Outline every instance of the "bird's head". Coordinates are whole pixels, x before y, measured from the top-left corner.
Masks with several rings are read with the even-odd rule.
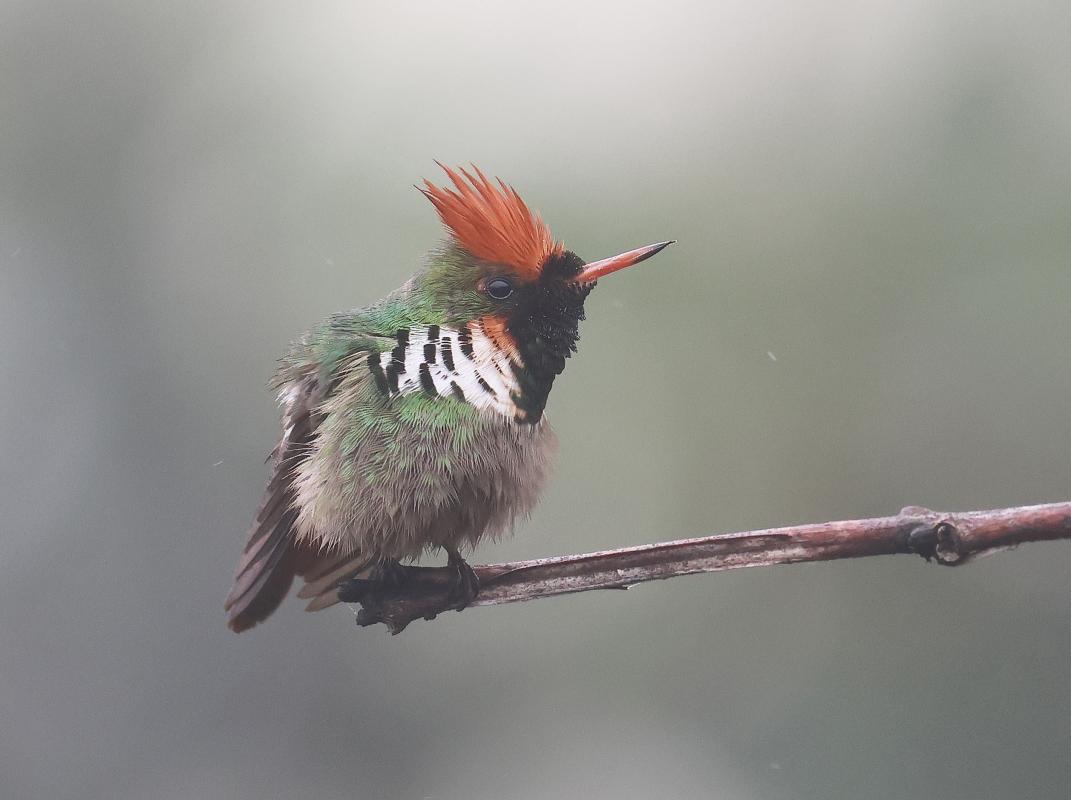
[[[441,165],[453,186],[439,187],[426,180],[420,189],[434,205],[449,235],[446,244],[433,255],[419,281],[424,300],[440,315],[444,324],[478,326],[500,350],[508,355],[521,381],[520,394],[526,397],[530,422],[539,418],[553,379],[564,369],[565,359],[576,349],[579,321],[584,318],[584,302],[599,278],[649,258],[672,242],[663,242],[631,250],[609,258],[588,263],[556,241],[538,213],[531,211],[515,190],[497,178],[492,182],[477,168],[455,170]]]

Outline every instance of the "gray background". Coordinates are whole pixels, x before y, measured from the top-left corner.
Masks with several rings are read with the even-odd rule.
[[[548,408],[564,442],[555,481],[538,511],[512,541],[477,552],[477,561],[532,557],[714,532],[891,513],[908,503],[953,510],[1069,499],[1071,228],[1071,5],[1060,2],[693,3],[88,3],[4,2],[0,22],[0,349],[3,364],[0,574],[0,797],[9,798],[723,798],[1057,798],[1069,795],[1071,728],[1071,544],[1035,545],[953,572],[904,557],[737,572],[444,617],[392,639],[383,629],[357,630],[347,608],[306,616],[295,602],[248,636],[228,633],[221,606],[278,428],[265,383],[288,340],[333,310],[368,303],[402,282],[441,233],[431,208],[411,184],[437,172],[431,159],[476,163],[514,183],[570,246],[589,259],[671,236],[680,242],[656,260],[603,282],[590,301],[580,349]]]

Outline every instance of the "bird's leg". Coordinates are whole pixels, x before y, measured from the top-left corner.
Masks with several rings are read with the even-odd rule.
[[[448,553],[448,566],[452,567],[456,573],[455,580],[450,593],[451,599],[456,601],[452,607],[460,611],[469,605],[479,592],[480,588],[480,579],[474,570],[463,558],[457,548],[449,545],[443,545],[443,549]]]

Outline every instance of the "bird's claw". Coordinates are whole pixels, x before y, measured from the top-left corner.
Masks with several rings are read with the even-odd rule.
[[[475,598],[480,591],[481,581],[474,569],[463,559],[457,551],[450,551],[448,565],[454,569],[456,574],[450,592],[450,598],[453,603],[450,608],[460,611],[467,607]]]

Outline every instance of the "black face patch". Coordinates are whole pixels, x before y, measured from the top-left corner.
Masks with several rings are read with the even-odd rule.
[[[507,327],[517,344],[524,366],[515,370],[519,385],[520,397],[517,404],[524,413],[526,421],[534,424],[541,418],[554,378],[564,370],[566,358],[575,352],[579,334],[579,323],[584,317],[584,301],[595,284],[577,284],[570,281],[583,269],[584,263],[574,252],[566,251],[547,260],[538,282],[518,287],[512,298],[512,307],[507,314]]]

